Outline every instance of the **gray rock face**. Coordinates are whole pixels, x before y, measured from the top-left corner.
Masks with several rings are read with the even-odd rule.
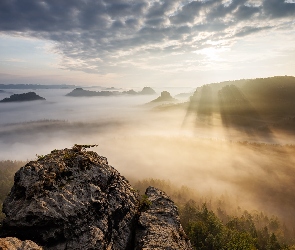
[[[3,250],[41,250],[44,249],[33,242],[29,240],[22,241],[16,238],[12,237],[9,237],[5,238],[0,238],[0,249]]]
[[[127,180],[112,167],[108,165],[107,159],[98,155],[94,152],[84,150],[90,145],[75,145],[72,149],[56,150],[45,156],[39,156],[39,160],[29,162],[16,173],[14,185],[3,205],[3,212],[7,215],[0,230],[1,237],[13,236],[18,238],[9,238],[0,239],[0,249],[3,244],[13,244],[10,249],[43,249],[36,245],[32,241],[46,249],[86,249],[120,250],[175,249],[192,249],[190,243],[181,227],[177,208],[167,195],[155,188],[149,187],[146,192],[146,197],[140,201],[138,193],[131,187]],[[26,240],[32,240],[23,242],[17,239]],[[33,247],[28,248],[28,244]]]
[[[106,158],[99,156],[94,152],[86,152],[79,146],[72,149],[56,150],[36,161],[31,161],[16,173],[14,186],[3,205],[3,211],[6,215],[3,225],[4,232],[12,234],[22,239],[30,239],[49,249],[130,249],[132,242],[135,220],[138,209],[138,202],[137,193],[133,191],[127,180],[118,173],[113,167],[109,166]]]
[[[192,249],[190,242],[186,236],[181,225],[177,207],[175,205],[165,193],[153,187],[149,187],[146,191],[146,196],[149,203],[147,206],[146,211],[141,212],[138,222],[138,227],[136,231],[135,246],[135,250],[161,249],[170,250],[176,249],[183,250],[187,250]]]

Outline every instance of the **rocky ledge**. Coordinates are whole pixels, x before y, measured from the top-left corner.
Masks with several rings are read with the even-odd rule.
[[[0,249],[5,249],[6,244],[13,242],[19,245],[14,249],[26,249],[27,244],[37,243],[40,247],[34,245],[35,249],[106,249],[110,250],[149,249],[192,249],[180,224],[177,208],[167,195],[152,186],[147,189],[146,194],[143,198],[132,188],[128,181],[115,170],[112,166],[108,165],[107,159],[91,151],[86,151],[87,145],[75,145],[72,149],[54,150],[46,156],[39,156],[38,161],[31,161],[19,170],[15,175],[14,185],[3,205],[3,211],[6,215],[0,234],[5,238],[0,240]]]

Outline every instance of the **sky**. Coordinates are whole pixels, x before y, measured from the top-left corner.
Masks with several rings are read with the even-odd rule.
[[[295,0],[201,0],[195,1],[185,0],[27,0],[0,0],[0,83],[67,84],[74,84],[83,86],[128,87],[158,86],[165,87],[195,87],[208,83],[247,78],[266,77],[277,75],[295,75]]]

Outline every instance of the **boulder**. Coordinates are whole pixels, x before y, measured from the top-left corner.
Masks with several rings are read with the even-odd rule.
[[[135,250],[152,249],[187,250],[192,249],[191,245],[181,225],[178,210],[173,201],[162,191],[153,187],[149,187],[146,191],[144,198],[145,199],[142,203],[143,209],[138,220],[138,224],[136,232],[135,245]]]
[[[29,162],[16,173],[14,185],[3,205],[3,211],[6,215],[3,225],[3,231],[8,235],[14,235],[22,239],[30,239],[49,249],[129,249],[132,244],[134,228],[138,205],[138,196],[126,179],[122,176],[112,167],[108,165],[107,159],[98,155],[94,152],[88,152],[81,146],[76,146],[71,149],[55,150],[45,156],[40,156],[38,160]]]

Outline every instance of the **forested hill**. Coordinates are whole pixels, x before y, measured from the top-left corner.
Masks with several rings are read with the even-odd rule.
[[[227,85],[235,85],[236,87],[244,89],[245,88],[251,88],[252,90],[253,91],[266,88],[270,88],[271,89],[276,88],[280,86],[286,88],[291,88],[295,89],[295,77],[293,76],[275,76],[273,77],[263,78],[247,79],[243,79],[230,81],[226,81],[215,83],[208,84],[212,89],[212,90],[217,92]]]
[[[247,97],[251,98],[256,98],[264,100],[283,99],[281,98],[295,99],[291,97],[294,96],[295,90],[295,77],[291,76],[277,76],[273,77],[265,78],[247,79],[244,79],[231,81],[227,81],[215,83],[207,84],[197,88],[195,92],[201,92],[204,87],[208,88],[209,86],[212,96],[217,96],[218,94],[224,87],[233,85],[241,90]]]
[[[253,80],[244,80],[230,81],[205,85],[196,89],[194,95],[190,98],[190,102],[188,108],[187,113],[193,113],[202,118],[210,119],[211,116],[216,113],[221,115],[223,124],[227,127],[232,125],[237,126],[250,127],[257,126],[261,128],[266,126],[275,126],[284,129],[293,130],[295,122],[295,77],[287,76],[278,76],[278,77],[251,79]]]

